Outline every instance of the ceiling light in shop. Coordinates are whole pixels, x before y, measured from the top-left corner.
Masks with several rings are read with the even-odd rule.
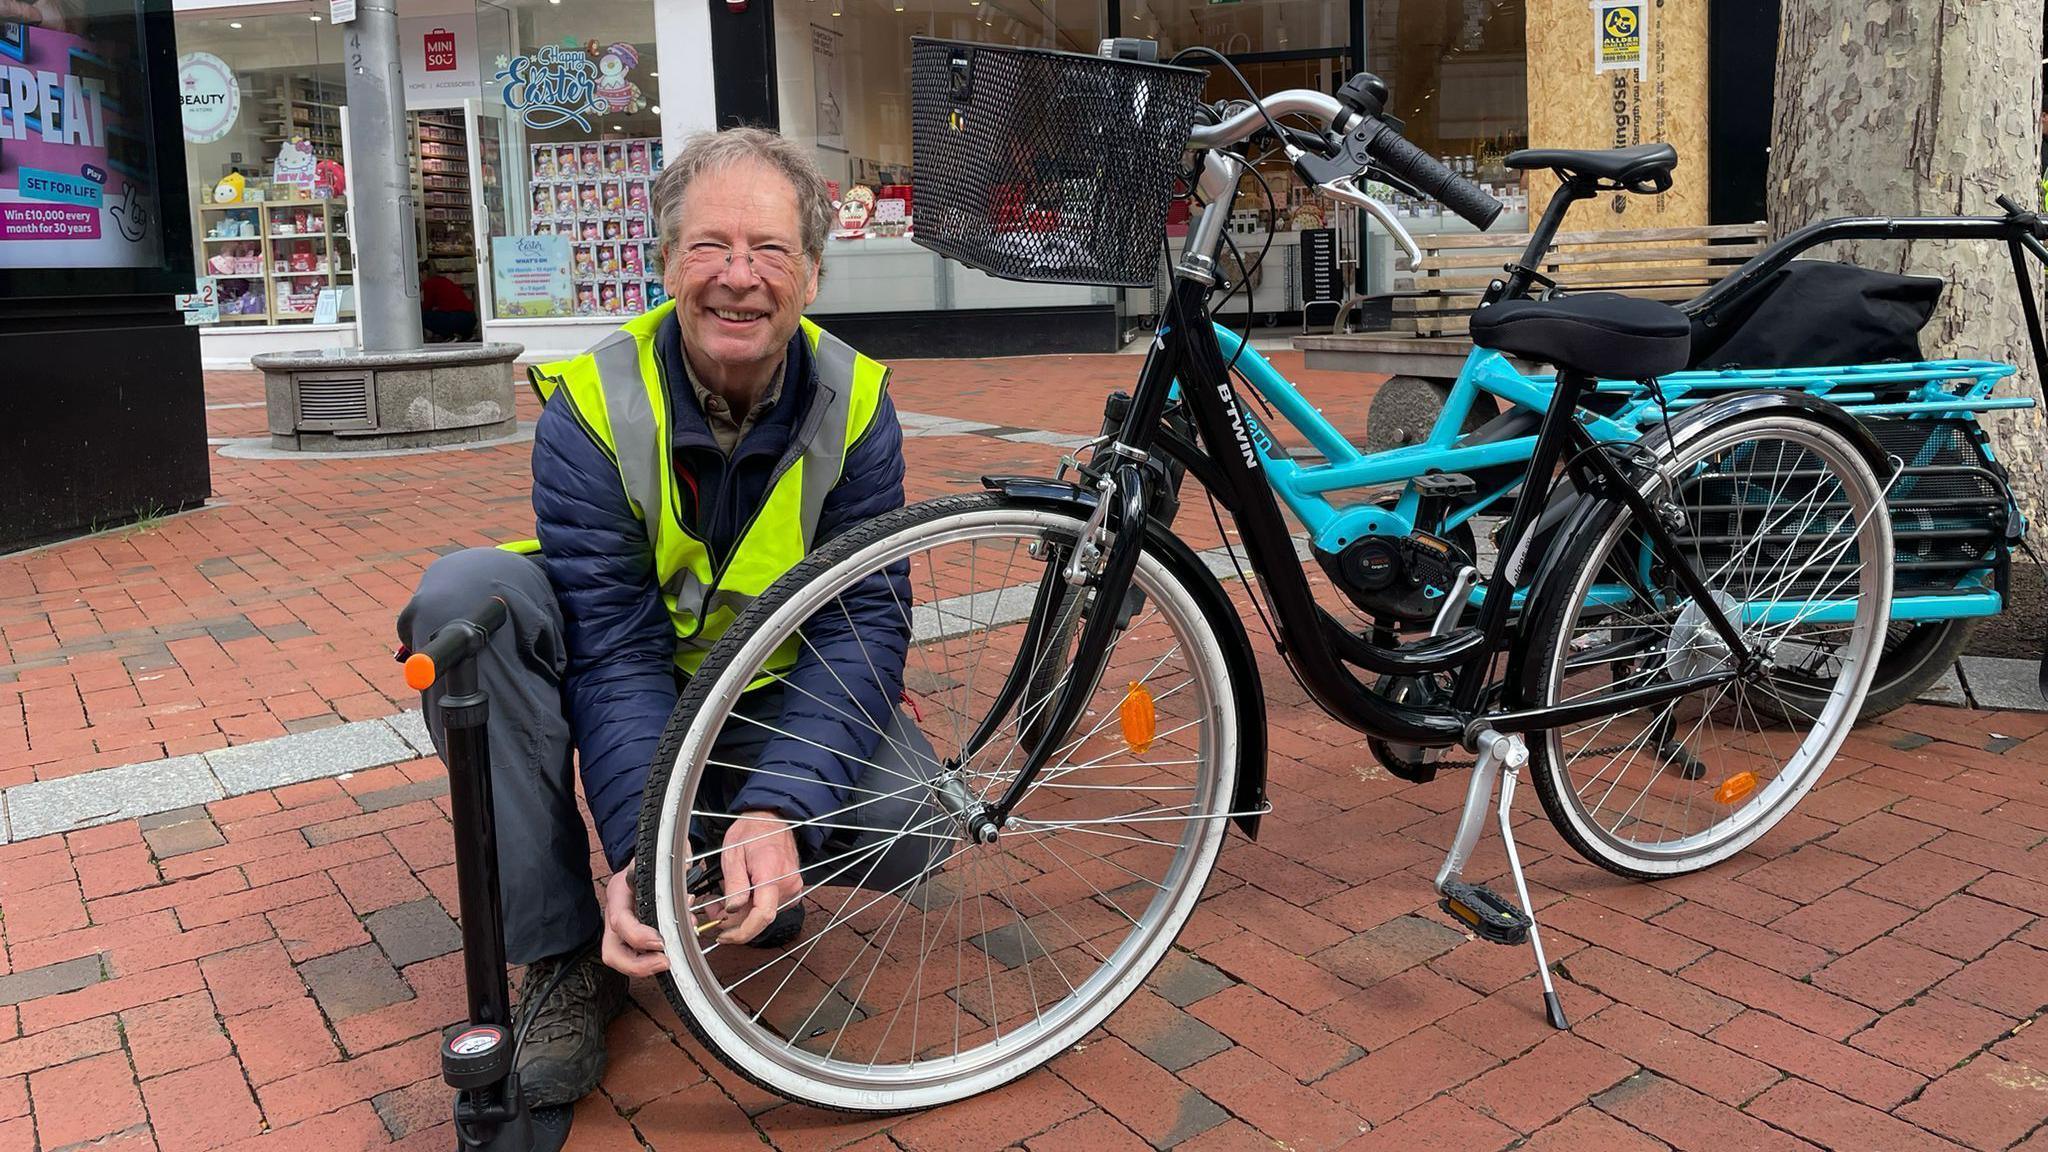
[[[244,25],[238,21],[231,21],[228,26],[232,29],[241,29]]]
[[[317,23],[321,22],[322,18],[318,14],[309,16],[310,21]]]
[[[650,106],[650,112],[658,117],[661,112],[660,106],[656,105]]]

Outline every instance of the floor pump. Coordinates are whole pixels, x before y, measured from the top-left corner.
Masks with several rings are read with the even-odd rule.
[[[459,1152],[557,1152],[568,1136],[573,1112],[565,1107],[529,1109],[521,1094],[515,1061],[524,1030],[515,1031],[507,982],[488,738],[489,698],[480,686],[475,658],[508,616],[504,599],[491,597],[472,614],[445,624],[417,651],[399,650],[408,686],[423,693],[425,708],[437,707],[424,694],[439,684],[438,713],[444,733],[444,759],[449,781],[469,1017],[444,1031],[440,1053],[444,1081],[457,1092],[453,1108]]]

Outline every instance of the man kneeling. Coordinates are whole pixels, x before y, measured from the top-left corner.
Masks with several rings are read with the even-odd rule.
[[[511,610],[482,659],[479,673],[494,702],[490,741],[508,959],[526,967],[519,1010],[566,966],[557,989],[541,1007],[518,1063],[526,1096],[536,1106],[568,1104],[597,1086],[605,1065],[604,1028],[626,1005],[626,979],[666,969],[660,933],[636,919],[634,892],[636,828],[648,769],[682,684],[745,604],[828,539],[904,503],[902,439],[882,368],[799,317],[816,295],[831,208],[824,180],[801,148],[769,131],[740,129],[694,137],[663,171],[653,188],[669,303],[629,322],[584,355],[533,370],[544,403],[531,462],[539,550],[470,549],[436,561],[399,619],[400,640],[417,648],[441,625],[495,593]],[[720,940],[777,948],[801,931],[799,859],[819,851],[823,830],[808,824],[840,807],[865,770],[901,775],[903,744],[846,717],[890,717],[901,693],[902,667],[828,645],[806,648],[779,684],[749,692],[743,709],[760,723],[732,725],[718,758],[754,767],[732,797],[724,838]],[[612,874],[600,909],[593,895],[586,832],[576,806],[571,750],[579,754],[584,789]],[[905,622],[884,611],[874,628],[903,631]]]

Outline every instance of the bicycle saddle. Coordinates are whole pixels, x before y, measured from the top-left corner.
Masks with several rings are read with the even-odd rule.
[[[1638,380],[1684,370],[1690,357],[1691,331],[1686,315],[1660,302],[1613,293],[1587,293],[1543,301],[1522,299],[1503,301],[1477,310],[1470,320],[1470,335],[1474,345],[1551,364],[1560,370],[1598,378]]]
[[[1569,176],[1609,181],[1634,192],[1652,194],[1668,190],[1679,158],[1674,147],[1667,143],[1657,142],[1625,148],[1601,150],[1526,149],[1511,153],[1502,161],[1507,168],[1518,170],[1552,169]]]

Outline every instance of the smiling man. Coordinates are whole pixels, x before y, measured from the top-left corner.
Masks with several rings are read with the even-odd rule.
[[[520,1008],[552,984],[518,1062],[525,1095],[537,1106],[568,1104],[596,1086],[605,1065],[604,1028],[625,1006],[625,978],[666,969],[661,934],[635,918],[636,831],[647,772],[682,685],[745,605],[821,543],[904,502],[902,439],[882,368],[800,317],[817,292],[831,208],[825,183],[804,149],[767,130],[737,129],[692,138],[655,181],[654,195],[669,303],[631,321],[582,356],[536,367],[532,379],[545,400],[531,464],[539,547],[465,550],[436,561],[399,619],[400,640],[417,648],[441,625],[493,594],[507,599],[511,624],[495,634],[478,668],[493,701],[490,741],[508,959],[527,966]],[[851,637],[814,636],[779,682],[749,691],[743,708],[755,723],[729,726],[713,757],[755,769],[731,796],[726,817],[691,828],[692,845],[720,867],[724,897],[715,914],[722,940],[778,948],[802,932],[800,862],[817,854],[825,834],[815,821],[841,806],[865,773],[911,771],[873,728],[895,712],[902,687],[901,659],[876,658]],[[865,636],[908,635],[897,611],[908,589],[882,586],[849,621]],[[571,748],[612,875],[600,907],[592,892],[588,840],[576,804]]]

